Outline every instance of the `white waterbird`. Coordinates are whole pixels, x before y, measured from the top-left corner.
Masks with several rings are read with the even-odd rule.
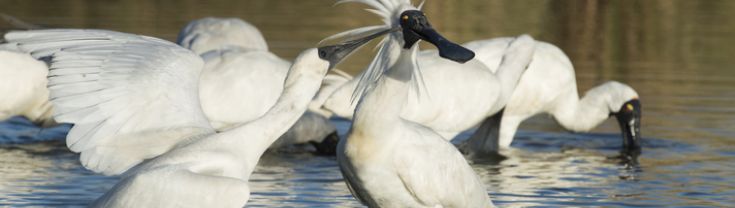
[[[433,130],[422,125],[402,118],[400,112],[405,111],[409,97],[417,95],[408,94],[411,87],[421,88],[420,68],[416,58],[419,40],[426,40],[438,48],[440,56],[448,60],[438,61],[434,64],[446,66],[447,75],[460,70],[469,70],[475,75],[498,81],[473,87],[495,90],[496,94],[484,94],[496,101],[496,105],[484,107],[499,109],[504,105],[520,75],[530,60],[535,41],[525,36],[512,45],[501,70],[501,77],[496,77],[480,62],[473,59],[473,52],[448,41],[433,29],[424,14],[406,0],[348,0],[340,2],[359,2],[371,6],[373,12],[384,18],[385,25],[360,28],[335,35],[327,40],[348,39],[351,44],[334,46],[334,48],[356,48],[374,38],[387,34],[381,43],[376,56],[360,79],[353,96],[359,99],[348,138],[340,141],[337,152],[340,168],[353,195],[363,203],[371,207],[493,207],[484,186],[458,150]],[[429,84],[422,97],[441,99],[435,96]],[[467,77],[448,76],[450,80]],[[461,100],[446,103],[461,103]]]
[[[503,111],[493,115],[475,106],[492,105],[485,100],[472,100],[471,97],[482,96],[483,90],[467,88],[478,83],[493,81],[475,75],[464,79],[446,79],[448,68],[434,64],[442,58],[437,58],[435,50],[422,51],[419,55],[419,63],[427,88],[431,89],[431,96],[443,99],[422,99],[410,98],[401,115],[406,119],[420,123],[442,133],[445,139],[451,140],[458,134],[480,124],[476,132],[460,146],[467,154],[479,156],[496,152],[500,148],[508,148],[519,125],[523,120],[540,113],[549,113],[565,128],[575,132],[584,132],[589,131],[611,116],[615,116],[620,124],[623,140],[623,151],[635,151],[639,149],[641,107],[636,93],[630,86],[614,81],[607,82],[587,91],[581,100],[578,95],[574,69],[570,60],[557,46],[537,40],[537,45],[531,62],[527,70],[522,76]],[[497,72],[503,56],[514,38],[495,38],[470,42],[462,45],[476,53],[476,59],[482,62],[493,72]],[[355,107],[350,102],[350,95],[356,87],[359,80],[351,80],[331,94],[321,109],[342,117],[351,118]],[[465,106],[459,107],[438,104],[446,100],[459,100],[467,102]],[[464,70],[456,70],[455,74],[468,73]]]
[[[278,101],[266,114],[255,120],[218,133],[210,126],[199,105],[198,88],[199,74],[203,66],[203,59],[191,51],[169,42],[155,38],[102,30],[61,30],[14,31],[5,35],[5,40],[38,58],[52,56],[49,78],[50,99],[56,109],[54,116],[57,121],[75,124],[67,138],[67,145],[72,151],[81,153],[80,159],[85,168],[108,175],[122,174],[121,181],[94,203],[94,207],[243,207],[249,198],[248,179],[263,152],[300,117],[318,89],[330,63],[320,59],[316,49],[309,49],[302,53],[293,64],[285,81],[282,94]]]
[[[621,149],[624,154],[635,154],[639,151],[640,125],[641,108],[637,93],[630,86],[614,81],[610,81],[588,90],[581,99],[578,95],[574,69],[572,63],[562,50],[551,44],[539,41],[533,59],[528,69],[523,75],[508,104],[502,112],[487,118],[480,125],[478,130],[460,147],[470,154],[482,155],[495,152],[500,148],[509,148],[519,125],[522,121],[536,114],[543,113],[552,115],[561,126],[573,132],[588,132],[610,117],[615,116],[620,126],[623,144]],[[496,71],[501,59],[502,46],[507,44],[513,39],[507,38],[492,39],[469,42],[465,46],[477,52],[479,60],[483,61],[491,70]]]

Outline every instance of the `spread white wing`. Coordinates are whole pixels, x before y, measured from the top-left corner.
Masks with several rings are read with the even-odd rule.
[[[81,153],[81,162],[88,169],[106,174],[120,174],[144,160],[164,153],[183,140],[204,134],[209,134],[213,132],[200,107],[198,95],[198,81],[203,62],[200,57],[188,50],[166,41],[150,37],[103,30],[56,29],[14,32],[5,35],[5,39],[12,44],[17,44],[20,49],[29,52],[36,58],[51,57],[49,80],[50,98],[55,108],[54,116],[57,121],[74,124],[66,140],[68,147],[73,151]]]

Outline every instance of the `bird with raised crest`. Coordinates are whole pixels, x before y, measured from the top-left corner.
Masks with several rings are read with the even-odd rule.
[[[430,99],[441,99],[434,96],[432,90],[422,83],[421,70],[417,61],[418,41],[423,40],[435,45],[442,60],[434,63],[446,67],[447,75],[457,72],[463,76],[480,76],[497,81],[474,86],[479,89],[492,89],[495,93],[485,94],[482,99],[493,99],[496,104],[482,107],[497,111],[504,106],[518,79],[530,61],[535,42],[525,35],[511,45],[497,77],[482,63],[475,59],[473,52],[446,39],[433,29],[424,13],[407,0],[347,0],[339,2],[357,2],[369,5],[372,11],[383,18],[384,25],[360,28],[341,33],[326,39],[324,43],[334,41],[348,43],[324,46],[325,51],[348,48],[355,49],[375,38],[386,35],[378,47],[377,55],[360,77],[352,97],[357,104],[348,137],[340,141],[337,152],[340,169],[353,195],[369,207],[493,207],[485,187],[459,151],[435,131],[420,124],[401,117],[401,112],[406,110],[408,98],[414,96]],[[410,87],[423,92],[413,95],[409,94]],[[448,76],[447,79],[462,79],[456,76]],[[465,102],[459,99],[448,103]],[[459,69],[470,73],[459,73]]]

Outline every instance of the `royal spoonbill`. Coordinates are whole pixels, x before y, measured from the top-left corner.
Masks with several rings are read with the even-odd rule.
[[[170,42],[150,37],[103,30],[56,29],[6,33],[5,40],[38,58],[52,56],[49,77],[50,100],[55,107],[54,117],[57,121],[75,124],[67,138],[67,145],[72,151],[81,153],[80,159],[85,168],[108,175],[122,174],[121,181],[96,201],[94,207],[243,207],[249,198],[248,180],[262,153],[300,117],[319,88],[325,73],[340,59],[341,49],[328,52],[308,49],[295,60],[284,83],[284,89],[278,101],[266,114],[255,120],[218,133],[211,127],[199,105],[198,88],[199,76],[204,64],[202,58],[193,52]],[[320,57],[330,57],[329,63]]]
[[[202,56],[205,62],[201,76],[199,93],[203,111],[215,129],[223,130],[236,125],[254,120],[265,114],[276,102],[283,89],[283,84],[292,62],[287,61],[268,51],[265,40],[257,28],[238,18],[203,18],[189,23],[180,33],[178,39],[179,44],[196,52]],[[294,144],[312,144],[320,154],[334,155],[338,138],[335,126],[317,114],[309,111],[300,118],[297,123],[274,144],[273,148]],[[332,77],[340,75],[331,74],[325,79],[324,86],[337,85]],[[309,106],[317,106],[322,105],[316,101]]]
[[[374,38],[387,34],[380,45],[376,56],[361,77],[354,93],[355,99],[359,99],[348,138],[340,141],[337,152],[338,163],[349,188],[354,196],[369,207],[489,207],[493,206],[484,186],[458,150],[433,130],[422,125],[402,118],[401,113],[406,107],[407,98],[414,96],[433,97],[432,88],[427,88],[423,94],[410,95],[409,88],[422,86],[420,73],[422,69],[417,64],[418,40],[424,40],[434,44],[445,61],[437,61],[436,65],[444,65],[448,75],[462,69],[490,79],[495,78],[481,62],[473,59],[473,52],[449,41],[433,29],[424,14],[407,0],[346,0],[338,2],[357,2],[369,5],[372,11],[382,17],[385,25],[360,28],[332,36],[326,41],[344,39],[349,40],[347,45],[326,46],[330,48],[356,48]],[[503,89],[508,84],[507,98],[530,59],[534,43],[530,38],[524,37],[511,46],[512,51],[503,64],[503,76],[517,76],[515,81],[508,79],[474,87],[487,87],[495,90],[494,98],[499,104],[493,108],[501,109],[504,104]],[[494,95],[488,93],[485,97]]]
[[[625,154],[638,154],[640,150],[640,120],[642,109],[639,101],[637,92],[629,86],[615,81],[610,81],[588,90],[581,99],[578,94],[574,69],[572,63],[563,51],[557,47],[549,43],[538,41],[536,51],[528,70],[524,74],[506,107],[501,113],[491,116],[481,123],[479,129],[460,147],[469,154],[482,155],[495,152],[500,148],[508,148],[520,123],[531,116],[541,113],[551,114],[561,126],[574,132],[588,132],[610,117],[614,116],[619,123],[623,142],[621,152]],[[478,52],[478,59],[485,63],[492,71],[496,70],[501,58],[502,48],[497,46],[506,44],[510,41],[509,37],[469,42],[463,45]]]
[[[577,132],[587,132],[611,116],[615,116],[620,124],[623,137],[623,152],[639,151],[641,106],[636,92],[629,86],[615,81],[611,81],[589,90],[581,100],[578,95],[574,70],[570,60],[557,46],[537,40],[537,46],[528,69],[522,76],[510,99],[501,114],[494,115],[482,113],[471,107],[458,108],[446,105],[436,105],[443,99],[417,100],[409,99],[407,107],[402,113],[404,118],[423,124],[439,132],[444,132],[445,139],[452,139],[459,133],[470,129],[482,121],[479,129],[460,146],[466,154],[479,156],[493,153],[499,149],[509,147],[520,122],[538,113],[549,113],[565,128]],[[464,97],[477,96],[470,94],[461,86],[476,82],[486,82],[479,78],[446,80],[443,68],[435,66],[434,61],[439,60],[434,49],[419,53],[419,64],[428,89],[432,89],[430,96],[438,98],[460,100]],[[462,45],[476,52],[476,59],[484,63],[491,71],[496,72],[504,54],[514,38],[495,38],[470,42]],[[330,95],[320,110],[332,112],[337,116],[351,118],[355,107],[350,102],[350,96],[359,80],[352,80]],[[431,115],[460,115],[458,116],[432,117]],[[480,106],[488,104],[481,102],[471,103]],[[413,112],[406,109],[418,109]],[[455,73],[464,73],[459,70]]]
[[[46,127],[51,126],[56,124],[52,117],[52,106],[48,100],[49,91],[46,87],[47,83],[48,66],[43,62],[35,59],[26,53],[18,51],[8,45],[4,47],[0,47],[0,94],[4,96],[0,100],[0,120],[5,120],[13,116],[20,115],[25,117],[34,123]]]

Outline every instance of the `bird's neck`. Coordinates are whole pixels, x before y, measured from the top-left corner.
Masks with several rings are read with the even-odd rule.
[[[276,104],[272,107],[261,117],[253,121],[242,124],[226,132],[228,141],[237,152],[243,154],[243,158],[248,160],[247,164],[254,167],[262,154],[267,150],[269,146],[288,130],[292,126],[306,110],[309,103],[319,88],[327,70],[316,70],[294,69],[300,63],[294,63],[294,67],[291,68],[284,83],[284,89]]]
[[[607,104],[609,101],[610,96],[604,91],[591,91],[580,100],[577,93],[570,93],[566,102],[561,102],[559,107],[557,105],[554,114],[555,119],[565,128],[575,132],[586,132],[590,130],[601,123],[609,117],[610,111]]]
[[[374,127],[383,129],[395,125],[397,121],[401,119],[400,115],[403,108],[409,95],[409,83],[412,79],[415,63],[417,49],[416,45],[411,49],[400,49],[400,54],[397,58],[394,63],[378,81],[375,87],[368,92],[358,105],[354,118],[355,126],[368,127]]]
[[[508,47],[503,55],[502,60],[495,74],[497,77],[500,84],[500,95],[491,110],[491,112],[496,112],[503,108],[509,101],[527,67],[530,63],[534,53],[535,47],[535,41],[532,39],[524,35],[510,42]]]

